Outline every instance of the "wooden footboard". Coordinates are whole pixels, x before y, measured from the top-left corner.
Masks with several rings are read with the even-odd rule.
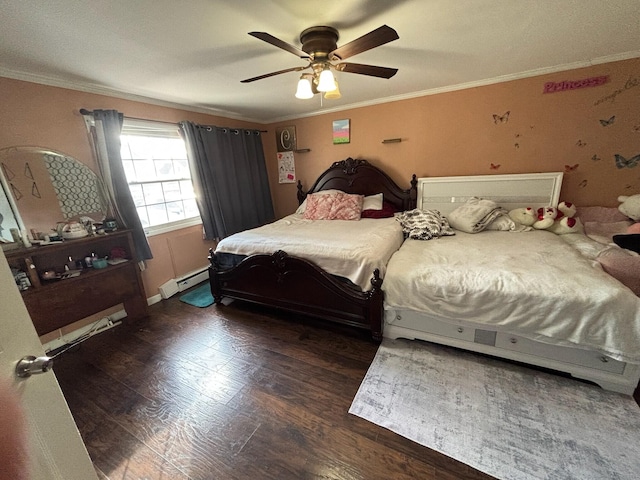
[[[289,256],[281,250],[269,255],[253,255],[246,258],[235,267],[224,270],[218,265],[214,251],[210,250],[209,259],[210,263],[209,275],[212,294],[216,303],[220,303],[224,297],[247,301],[254,303],[364,329],[370,330],[373,339],[378,342],[382,340],[383,317],[383,293],[381,289],[382,281],[378,269],[374,270],[371,281],[372,289],[363,293],[358,287],[335,278],[312,263],[303,259]]]

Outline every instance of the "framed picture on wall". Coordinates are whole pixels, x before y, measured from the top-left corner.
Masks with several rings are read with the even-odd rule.
[[[296,130],[295,126],[289,126],[283,127],[276,128],[276,134],[277,152],[281,152],[292,151],[296,150]]]
[[[350,119],[346,119],[342,120],[333,120],[333,144],[343,144],[350,143]]]

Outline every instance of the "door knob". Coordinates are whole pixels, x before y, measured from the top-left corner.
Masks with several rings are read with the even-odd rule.
[[[15,372],[18,377],[24,378],[29,377],[34,374],[44,373],[49,371],[53,365],[53,359],[47,356],[36,357],[34,356],[25,356],[17,363]]]

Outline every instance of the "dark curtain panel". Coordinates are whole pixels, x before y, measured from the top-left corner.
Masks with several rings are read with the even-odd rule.
[[[268,179],[260,131],[197,125],[186,121],[179,123],[181,134],[185,140],[194,188],[207,239],[223,238],[237,232],[259,226],[274,220],[274,213]]]
[[[118,221],[123,227],[131,230],[137,254],[136,260],[140,261],[153,258],[149,245],[137,212],[127,181],[120,153],[121,149],[120,137],[123,121],[123,114],[115,110],[94,110],[93,115],[96,129],[91,132],[93,137],[100,170],[113,204],[114,213]]]

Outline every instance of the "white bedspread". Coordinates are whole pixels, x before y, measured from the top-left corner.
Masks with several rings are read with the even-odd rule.
[[[407,309],[425,313],[434,317],[517,334],[546,343],[590,347],[605,353],[618,360],[640,363],[640,299],[627,288],[599,268],[594,267],[590,260],[553,233],[542,231],[518,233],[486,231],[475,235],[456,231],[456,236],[427,241],[407,240],[389,262],[383,287],[386,309]]]
[[[330,274],[346,277],[365,291],[372,289],[370,281],[376,268],[380,270],[381,278],[385,276],[387,262],[393,253],[397,251],[403,240],[401,225],[394,218],[372,219],[363,218],[357,221],[331,220],[306,220],[299,214],[294,214],[267,225],[235,234],[220,241],[215,251],[242,255],[261,254],[270,254],[278,250],[283,250],[289,255],[303,258],[311,261]]]

